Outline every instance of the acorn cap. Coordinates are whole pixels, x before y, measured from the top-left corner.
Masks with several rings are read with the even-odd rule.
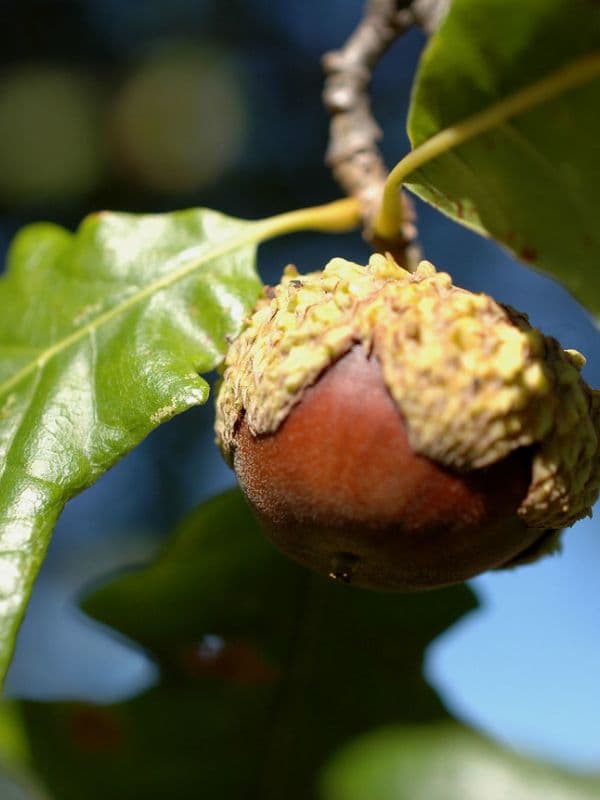
[[[237,428],[243,416],[254,436],[275,432],[305,392],[330,365],[358,344],[378,360],[386,386],[402,415],[413,451],[462,474],[494,464],[518,448],[533,446],[532,481],[517,513],[530,528],[559,529],[590,513],[600,489],[600,460],[597,456],[600,427],[600,392],[590,389],[578,373],[586,361],[576,350],[563,350],[556,340],[531,327],[526,316],[487,297],[453,286],[450,276],[423,260],[414,274],[405,271],[391,257],[375,254],[366,267],[336,257],[321,271],[300,276],[293,266],[287,268],[278,287],[267,287],[252,316],[229,350],[217,403],[216,440],[229,464],[233,461]]]

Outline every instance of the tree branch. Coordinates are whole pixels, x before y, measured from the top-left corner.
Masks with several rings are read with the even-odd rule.
[[[412,0],[411,7],[414,15],[415,21],[429,35],[435,32],[449,8],[451,0]]]
[[[323,101],[331,117],[329,145],[325,160],[345,193],[359,201],[366,239],[378,250],[390,251],[401,264],[411,269],[419,261],[420,253],[416,240],[415,214],[412,203],[405,193],[400,194],[398,216],[401,221],[396,237],[384,240],[373,235],[374,222],[380,207],[384,187],[388,172],[378,146],[382,133],[373,116],[368,92],[374,67],[394,41],[416,23],[431,31],[436,25],[450,0],[367,0],[363,18],[342,48],[328,53],[323,58],[323,67],[326,77],[323,95]]]

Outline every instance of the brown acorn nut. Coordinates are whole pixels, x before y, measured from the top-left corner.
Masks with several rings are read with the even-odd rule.
[[[322,272],[301,276],[288,267],[281,284],[262,299],[241,335],[231,346],[217,403],[217,439],[268,536],[288,555],[326,575],[375,589],[408,591],[456,583],[488,569],[551,550],[548,534],[589,513],[600,487],[600,471],[597,454],[600,425],[600,398],[578,376],[584,359],[531,327],[523,315],[453,286],[449,277],[424,261],[414,275],[400,268],[392,259],[375,255],[367,268],[336,258]]]

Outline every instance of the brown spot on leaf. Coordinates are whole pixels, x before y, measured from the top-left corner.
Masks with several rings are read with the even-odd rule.
[[[531,247],[523,246],[520,251],[520,256],[525,262],[532,263],[537,261],[538,255],[537,250]]]
[[[181,649],[181,659],[186,675],[193,678],[211,678],[238,685],[255,685],[273,683],[279,679],[279,670],[267,660],[263,653],[252,643],[244,640],[226,641],[216,636],[207,636],[198,644],[187,646]]]
[[[73,707],[69,721],[71,740],[77,748],[91,754],[104,754],[117,751],[121,748],[123,741],[123,730],[122,725],[115,710],[86,704],[78,704]]]

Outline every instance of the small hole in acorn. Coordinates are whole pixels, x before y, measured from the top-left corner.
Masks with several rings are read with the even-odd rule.
[[[359,559],[358,557],[350,553],[338,553],[333,558],[331,562],[331,570],[328,575],[330,579],[348,584],[352,582],[354,568]]]

